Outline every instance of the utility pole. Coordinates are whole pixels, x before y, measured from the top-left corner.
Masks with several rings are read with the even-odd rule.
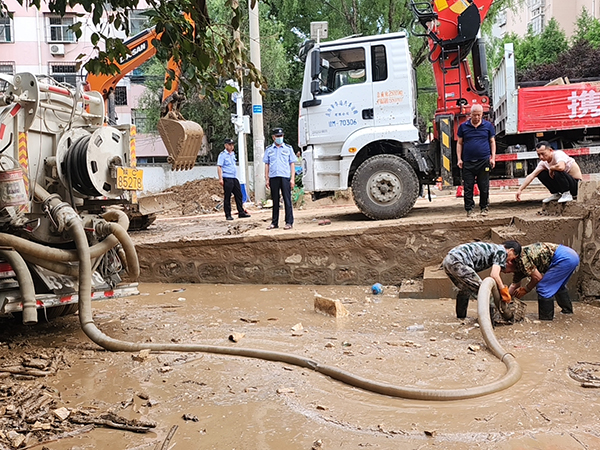
[[[245,130],[244,124],[243,107],[243,76],[241,68],[241,54],[242,46],[239,27],[232,33],[238,47],[238,60],[237,81],[230,80],[226,83],[237,89],[236,93],[232,94],[232,99],[236,104],[236,114],[232,116],[232,121],[235,127],[235,131],[238,136],[238,154],[239,172],[238,177],[241,187],[244,202],[248,201],[248,196],[246,187],[247,179],[247,164],[248,160],[247,155],[245,133],[249,130]],[[232,5],[233,8],[239,8],[238,0],[233,0]]]
[[[258,89],[252,84],[251,98],[252,102],[252,124],[254,167],[254,185],[255,203],[258,204],[266,199],[266,184],[263,159],[264,153],[265,140],[263,126],[263,110],[262,97]],[[257,69],[261,70],[260,49],[259,14],[258,0],[254,0],[254,6],[252,6],[253,0],[248,0],[249,13],[250,53],[250,59]]]

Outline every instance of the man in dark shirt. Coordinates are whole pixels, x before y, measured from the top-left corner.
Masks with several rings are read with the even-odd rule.
[[[495,130],[493,124],[483,118],[483,106],[476,104],[471,107],[471,118],[459,126],[458,133],[457,151],[458,167],[462,169],[462,174],[464,185],[464,203],[468,218],[473,216],[475,204],[473,198],[474,185],[476,181],[480,192],[480,208],[482,216],[487,216],[489,204],[489,180],[490,170],[495,167],[496,146],[495,141]]]

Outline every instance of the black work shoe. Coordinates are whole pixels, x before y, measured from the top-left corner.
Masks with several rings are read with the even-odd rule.
[[[563,287],[557,291],[555,295],[556,301],[559,307],[561,307],[561,314],[573,314],[573,308],[569,293],[566,287]]]
[[[552,321],[554,317],[554,301],[551,297],[550,299],[542,297],[538,294],[538,314],[539,320],[544,321]]]
[[[250,218],[251,216],[250,214],[246,213],[242,213],[238,214],[238,217],[241,218]]]
[[[235,219],[231,216],[226,216],[226,220],[233,220]]]
[[[465,319],[467,315],[468,306],[470,297],[470,294],[462,292],[459,292],[456,299],[456,311],[457,319]]]

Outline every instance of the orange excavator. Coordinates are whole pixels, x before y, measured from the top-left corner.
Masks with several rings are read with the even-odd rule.
[[[202,142],[204,135],[202,127],[196,122],[185,120],[178,109],[184,98],[179,92],[179,78],[181,71],[179,65],[170,59],[165,76],[165,87],[170,78],[170,89],[164,88],[161,105],[161,117],[158,123],[157,128],[169,155],[167,160],[174,170],[188,170],[193,168],[197,157],[202,147]],[[156,54],[156,49],[153,43],[153,39],[160,39],[160,34],[152,27],[141,32],[123,43],[130,49],[130,55],[115,63],[119,68],[118,73],[109,75],[101,74],[88,74],[86,81],[86,90],[100,92],[106,103],[107,118],[108,125],[115,126],[117,121],[115,106],[115,87],[122,78],[143,64]],[[143,197],[138,199],[137,195],[127,192],[125,197],[114,202],[121,204],[130,221],[129,230],[143,230],[153,223],[158,212],[162,211],[162,207],[149,197]],[[134,152],[135,142],[132,136],[130,154],[130,160],[135,167],[135,157]],[[136,170],[137,184],[141,186],[143,170]]]
[[[204,133],[200,125],[192,121],[185,120],[178,110],[184,97],[178,92],[179,84],[180,66],[171,59],[168,64],[165,76],[165,87],[170,78],[170,89],[164,88],[161,105],[161,118],[158,124],[158,129],[169,155],[168,159],[174,170],[186,170],[192,168],[200,150]],[[156,54],[156,49],[153,44],[153,39],[160,39],[160,34],[152,27],[141,32],[123,43],[130,49],[130,55],[115,63],[119,68],[118,73],[109,75],[103,74],[87,74],[87,90],[100,92],[107,103],[108,125],[116,125],[116,117],[114,95],[115,87],[122,78],[148,60]]]

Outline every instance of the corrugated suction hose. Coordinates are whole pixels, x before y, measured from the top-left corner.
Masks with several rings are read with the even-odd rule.
[[[485,279],[479,292],[478,303],[479,318],[484,338],[490,349],[507,366],[507,373],[498,380],[487,385],[460,389],[425,389],[410,387],[403,387],[375,381],[356,375],[339,368],[322,364],[315,360],[292,354],[264,350],[193,344],[149,343],[134,343],[117,340],[106,335],[97,328],[93,321],[91,305],[91,266],[86,236],[81,223],[74,221],[67,228],[76,243],[79,259],[79,315],[82,328],[86,335],[94,342],[107,350],[133,352],[147,349],[156,351],[203,352],[262,359],[281,362],[311,369],[358,388],[385,395],[410,399],[431,400],[456,400],[477,397],[493,393],[512,386],[521,377],[521,370],[514,357],[503,350],[494,336],[489,315],[489,302],[495,282],[490,278]]]

